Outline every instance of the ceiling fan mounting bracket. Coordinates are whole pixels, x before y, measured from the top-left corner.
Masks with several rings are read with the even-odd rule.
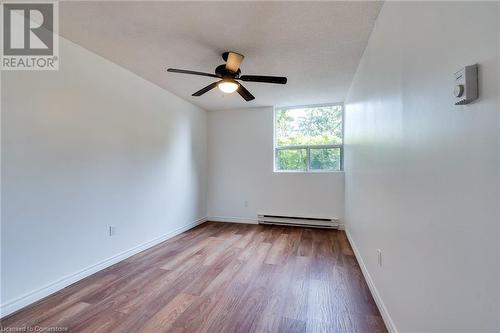
[[[223,52],[221,56],[226,63],[228,59],[230,53],[232,53],[239,56],[243,57],[243,55],[239,53],[232,51],[225,51],[227,52]]]

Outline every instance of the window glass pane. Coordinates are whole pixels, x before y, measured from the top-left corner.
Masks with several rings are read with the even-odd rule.
[[[340,170],[340,157],[341,153],[340,148],[310,148],[310,170],[326,170],[331,171],[336,170]]]
[[[276,153],[276,169],[283,171],[307,171],[307,149],[278,149]]]
[[[342,106],[323,106],[319,107],[311,107],[287,109],[276,110],[276,142],[277,146],[305,145],[325,145],[342,144]]]

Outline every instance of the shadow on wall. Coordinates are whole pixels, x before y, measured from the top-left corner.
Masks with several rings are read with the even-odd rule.
[[[60,42],[60,71],[18,72],[2,72],[2,287],[2,304],[13,302],[9,310],[37,298],[54,282],[194,222],[205,215],[206,139],[206,112],[116,65],[62,38]],[[116,236],[109,237],[109,225],[116,226]]]

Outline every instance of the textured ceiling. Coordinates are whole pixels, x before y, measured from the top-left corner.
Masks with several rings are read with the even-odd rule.
[[[65,37],[122,66],[167,90],[208,110],[214,110],[275,105],[280,106],[343,101],[369,37],[381,6],[380,2],[152,2],[70,2],[60,2],[60,33]],[[257,99],[247,103],[236,93],[227,95],[215,89],[200,97],[191,97],[192,93],[212,82],[213,78],[169,73],[165,71],[167,67],[213,72],[216,66],[223,63],[220,54],[228,49],[246,55],[241,67],[242,74],[283,75],[288,76],[288,83],[284,85],[245,82],[245,86]]]

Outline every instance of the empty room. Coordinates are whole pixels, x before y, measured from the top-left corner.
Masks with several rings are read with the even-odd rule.
[[[225,333],[241,332],[374,333],[500,333],[500,1],[100,1],[0,1],[1,160],[0,332],[58,332],[119,333],[192,332]]]

